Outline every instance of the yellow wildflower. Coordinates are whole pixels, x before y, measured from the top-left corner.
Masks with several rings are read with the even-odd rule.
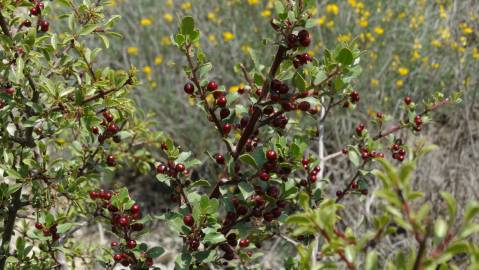
[[[402,88],[404,84],[403,80],[397,80],[396,83],[396,87],[398,88]]]
[[[267,10],[264,10],[261,12],[261,16],[266,17],[272,16],[271,15],[271,11],[269,9],[265,9]]]
[[[226,42],[233,40],[235,37],[233,33],[229,32],[223,32],[223,40]]]
[[[244,54],[248,54],[251,49],[251,47],[247,44],[245,44],[241,46],[241,50]]]
[[[189,2],[186,2],[182,3],[180,7],[182,8],[180,9],[187,10],[188,10],[192,8],[192,4]]]
[[[173,5],[173,0],[167,0],[166,3],[167,8],[168,7],[172,7]]]
[[[155,60],[155,65],[160,65],[163,61],[163,57],[162,55],[158,55],[157,57],[156,55],[154,62]]]
[[[166,22],[171,23],[174,19],[173,15],[170,13],[165,13],[163,17],[163,18]]]
[[[358,24],[359,26],[364,28],[368,26],[368,22],[367,18],[363,17],[362,18],[358,20]]]
[[[215,44],[217,43],[216,36],[214,34],[210,34],[208,37],[208,40],[211,42],[209,43]]]
[[[259,4],[260,1],[258,0],[248,0],[248,4],[251,5],[255,5]]]
[[[140,24],[143,26],[148,26],[152,24],[152,20],[148,18],[143,18],[140,20]]]
[[[128,54],[133,55],[137,55],[138,53],[138,48],[136,47],[128,47],[127,50]]]
[[[374,31],[377,35],[383,35],[384,31],[384,29],[380,27],[376,27],[375,26]]]
[[[400,67],[398,70],[399,75],[404,76],[408,75],[409,73],[409,69],[404,67]]]
[[[379,84],[379,81],[376,79],[371,79],[371,82],[370,83],[372,88],[377,88]]]
[[[166,46],[173,44],[171,42],[171,41],[170,37],[166,36],[165,36],[161,38],[161,45]]]
[[[330,14],[337,15],[339,12],[339,8],[337,4],[327,4],[326,7],[326,12]]]
[[[208,12],[207,16],[208,20],[216,22],[217,21],[217,17],[215,13],[213,12]]]
[[[431,65],[433,69],[439,69],[440,68],[440,64],[438,63],[434,63]]]
[[[479,50],[478,48],[474,48],[472,53],[473,59],[478,60],[479,60]]]
[[[469,35],[467,34],[472,34],[474,32],[472,28],[468,27],[465,27],[463,30],[464,34]]]
[[[343,34],[338,36],[337,37],[337,41],[340,42],[344,42],[342,43],[348,42],[350,41],[352,37],[351,38],[351,34]]]
[[[315,20],[315,24],[320,26],[324,25],[325,21],[326,21],[326,17],[324,16],[322,16],[320,17]]]
[[[152,68],[150,66],[147,66],[143,67],[143,72],[147,74],[150,74],[152,72]]]
[[[431,40],[431,45],[438,48],[441,47],[442,44],[441,43],[439,40],[433,40],[432,42]]]

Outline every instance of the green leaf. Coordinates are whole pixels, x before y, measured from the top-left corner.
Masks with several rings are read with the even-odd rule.
[[[347,48],[342,48],[344,49],[341,49],[336,57],[336,61],[337,61],[345,66],[350,65],[353,63],[354,57],[351,51]]]
[[[181,33],[185,35],[190,36],[192,35],[194,31],[195,25],[194,19],[190,16],[187,16],[183,18],[181,22],[180,29]]]
[[[367,255],[364,269],[367,270],[377,270],[378,268],[378,255],[376,251],[369,251]]]
[[[161,247],[154,247],[147,251],[147,254],[152,258],[156,258],[163,254],[165,250]]]
[[[348,156],[350,161],[357,167],[360,165],[361,156],[359,152],[359,151],[356,146],[350,146],[348,150]]]
[[[434,232],[436,236],[437,237],[441,239],[446,236],[447,230],[447,223],[441,218],[437,220],[434,227]]]
[[[240,160],[245,163],[246,163],[255,167],[258,167],[258,164],[257,164],[255,159],[249,154],[245,153],[247,154],[244,154],[240,156]]]
[[[98,27],[98,25],[96,24],[90,24],[83,26],[79,34],[81,36],[87,35],[91,33],[97,29]]]
[[[217,229],[211,228],[206,228],[202,230],[205,234],[203,240],[205,243],[214,244],[220,243],[226,241],[226,240],[223,234],[217,231]]]
[[[455,221],[456,216],[457,212],[457,205],[456,201],[453,196],[449,193],[445,192],[440,192],[440,194],[443,199],[446,203],[448,208],[449,216],[449,225],[452,225]]]
[[[298,89],[298,90],[303,91],[306,89],[306,82],[302,74],[298,72],[296,72],[294,76],[292,81],[294,86]]]
[[[203,179],[199,179],[201,180],[198,180],[192,183],[189,187],[209,187],[210,185],[210,184],[207,180]]]
[[[254,194],[254,189],[252,185],[249,183],[244,181],[240,183],[239,182],[238,187],[243,196],[243,198],[248,198]]]

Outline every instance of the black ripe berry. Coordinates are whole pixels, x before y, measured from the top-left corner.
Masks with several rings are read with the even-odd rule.
[[[116,158],[112,155],[108,155],[110,156],[107,156],[106,162],[108,166],[112,167],[116,166]]]
[[[301,30],[298,34],[299,43],[304,47],[308,47],[311,43],[311,38],[309,32],[306,30]]]

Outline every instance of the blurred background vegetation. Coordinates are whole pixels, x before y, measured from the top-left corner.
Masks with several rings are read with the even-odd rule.
[[[409,138],[410,142],[427,140],[440,146],[440,150],[422,161],[415,183],[423,190],[428,191],[429,199],[436,200],[438,190],[449,190],[462,202],[473,199],[479,199],[479,166],[478,161],[479,107],[476,101],[479,79],[479,0],[414,0],[396,1],[361,0],[319,1],[313,16],[317,19],[312,30],[313,40],[309,53],[314,56],[320,56],[324,49],[333,47],[339,42],[352,43],[364,52],[361,60],[363,72],[356,84],[362,100],[357,111],[337,110],[326,127],[327,150],[331,153],[340,150],[348,141],[355,125],[360,119],[366,120],[369,114],[381,111],[393,115],[397,114],[403,97],[409,94],[415,100],[420,100],[440,91],[449,94],[456,90],[462,92],[464,102],[460,105],[443,109],[433,117],[433,122],[419,138]],[[183,92],[183,85],[186,80],[182,72],[183,56],[171,43],[170,35],[176,31],[179,18],[186,14],[192,15],[198,23],[203,35],[202,42],[207,56],[214,65],[214,79],[231,91],[235,91],[244,83],[241,76],[234,72],[233,66],[238,63],[250,63],[252,54],[256,54],[265,65],[269,65],[271,52],[267,45],[273,38],[274,34],[269,22],[275,12],[272,1],[248,0],[114,0],[109,7],[111,14],[121,14],[122,19],[115,29],[123,35],[123,39],[113,40],[103,62],[113,67],[137,67],[143,85],[132,94],[142,111],[155,113],[154,128],[172,135],[177,143],[196,154],[200,159],[206,160],[205,150],[218,151],[221,146],[216,133],[201,112],[192,106],[192,101]],[[340,185],[346,164],[338,162],[330,167],[326,175]],[[162,196],[155,187],[151,194],[143,198],[155,207],[155,202],[162,201]],[[145,186],[139,187],[135,179],[126,179],[131,189],[140,190],[155,184],[154,178],[150,178]],[[351,211],[350,220],[359,220],[364,211]]]

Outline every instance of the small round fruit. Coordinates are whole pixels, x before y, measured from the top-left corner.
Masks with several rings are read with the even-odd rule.
[[[186,226],[192,227],[194,224],[194,219],[192,215],[190,214],[188,214],[183,217],[183,221]]]
[[[129,221],[128,218],[129,217],[123,216],[118,219],[118,224],[122,226],[127,226]]]
[[[259,174],[260,179],[263,181],[268,181],[270,178],[269,174],[265,171],[261,171]]]
[[[42,230],[43,229],[43,225],[40,223],[35,223],[35,228],[39,230]]]
[[[226,122],[223,126],[223,133],[224,135],[228,135],[230,132],[232,128],[231,124],[227,123]]]
[[[141,206],[139,204],[135,204],[130,208],[130,212],[134,214],[139,213],[141,210]]]
[[[308,111],[310,108],[310,103],[306,101],[301,101],[303,102],[299,103],[298,108],[302,111]]]
[[[210,91],[214,91],[218,89],[218,84],[214,81],[210,81],[207,86],[207,89]]]
[[[273,150],[268,150],[266,154],[267,159],[271,161],[275,161],[277,158],[277,153]]]
[[[48,32],[49,28],[49,22],[45,20],[43,20],[39,22],[40,30],[43,32]]]
[[[412,102],[412,98],[410,96],[406,96],[404,99],[404,103],[407,105],[410,105]]]
[[[224,164],[225,162],[225,157],[221,154],[217,153],[215,156],[215,159],[218,164]]]
[[[311,38],[309,32],[306,30],[301,30],[298,34],[299,43],[304,47],[308,47],[311,43]]]
[[[117,262],[121,261],[123,258],[122,254],[115,254],[113,257],[113,259]]]
[[[190,95],[194,93],[194,85],[191,83],[187,83],[184,85],[184,89],[185,93],[190,94]]]
[[[225,96],[221,96],[217,99],[216,100],[216,105],[220,107],[222,107],[226,106],[227,102],[227,100]]]
[[[131,249],[135,248],[137,244],[136,241],[131,239],[132,240],[128,240],[126,244],[129,249]]]
[[[119,130],[119,128],[116,124],[112,123],[108,126],[107,131],[112,134],[116,134]]]
[[[248,239],[243,239],[239,241],[239,245],[241,248],[245,248],[249,246],[250,242],[250,240]]]
[[[223,119],[227,118],[230,114],[230,110],[227,108],[222,108],[220,112],[220,116],[222,120]]]
[[[175,167],[176,171],[180,172],[184,172],[185,170],[185,165],[181,163],[177,164]]]
[[[113,248],[118,246],[120,244],[118,242],[114,241],[111,242],[111,247]]]
[[[112,167],[116,166],[117,162],[116,164],[116,159],[113,155],[109,155],[108,157],[107,155],[107,159],[106,162],[108,166]]]

